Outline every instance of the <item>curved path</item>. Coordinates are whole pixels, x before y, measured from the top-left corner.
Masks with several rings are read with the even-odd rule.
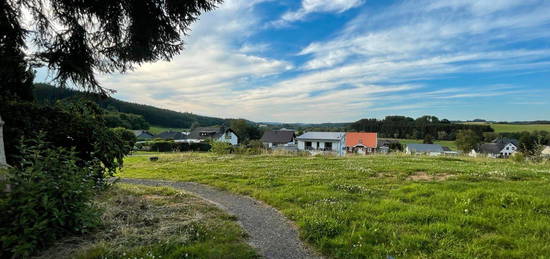
[[[183,190],[196,195],[212,203],[231,214],[235,215],[249,236],[249,244],[257,249],[262,256],[266,258],[319,258],[306,248],[299,239],[297,230],[290,222],[275,209],[249,197],[234,194],[201,184],[186,182],[177,182],[157,180],[135,179],[120,179],[120,182],[153,186],[165,186]]]

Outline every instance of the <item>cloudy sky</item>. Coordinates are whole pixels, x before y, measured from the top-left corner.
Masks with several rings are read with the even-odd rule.
[[[144,65],[127,74],[99,75],[105,87],[117,90],[116,98],[170,109],[226,118],[245,118],[256,121],[302,122],[344,122],[369,117],[381,118],[387,115],[405,115],[415,117],[428,114],[451,119],[529,120],[550,119],[550,0],[447,0],[443,1],[329,0],[227,0],[218,9],[201,17],[186,40],[185,52],[171,61]]]

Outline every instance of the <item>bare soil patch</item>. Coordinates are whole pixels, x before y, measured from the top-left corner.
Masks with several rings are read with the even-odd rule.
[[[432,175],[425,172],[416,172],[406,177],[406,180],[413,181],[443,181],[447,180],[452,177],[454,177],[454,175],[445,173]]]

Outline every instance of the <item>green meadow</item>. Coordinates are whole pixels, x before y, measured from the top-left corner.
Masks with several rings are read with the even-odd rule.
[[[528,131],[526,132],[541,131],[546,131],[550,132],[550,124],[504,124],[490,123],[490,126],[494,129],[496,133],[510,133]],[[467,123],[469,124],[488,124],[484,122],[479,123],[475,122]]]
[[[146,156],[133,156],[126,158],[124,168],[117,176],[131,178],[147,178],[199,182],[258,199],[278,209],[298,226],[302,239],[323,255],[335,258],[541,258],[550,255],[550,164],[528,164],[502,160],[459,157],[435,157],[392,155],[383,155],[340,157],[319,156],[309,157],[263,155],[257,156],[245,156],[233,155],[219,156],[203,153],[178,153],[174,154],[159,154],[159,160],[151,163]]]

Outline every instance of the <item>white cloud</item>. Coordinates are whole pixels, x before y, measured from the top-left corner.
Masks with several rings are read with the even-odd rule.
[[[285,12],[280,19],[272,23],[273,25],[278,26],[283,26],[289,23],[297,21],[303,20],[309,15],[313,13],[341,13],[353,8],[355,8],[363,4],[363,0],[302,0],[301,6],[298,10]]]

